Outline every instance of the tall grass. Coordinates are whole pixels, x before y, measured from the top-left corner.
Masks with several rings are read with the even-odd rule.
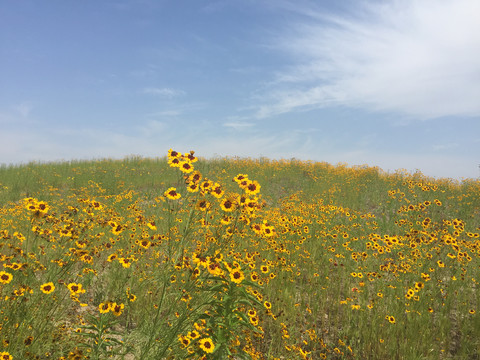
[[[402,172],[386,173],[377,168],[288,160],[221,158],[207,160],[170,152],[168,157],[152,159],[133,157],[122,160],[77,161],[1,167],[0,172],[0,296],[0,355],[5,359],[178,359],[189,358],[318,359],[365,358],[372,359],[472,359],[480,356],[477,286],[480,268],[480,181],[473,179],[461,182]]]

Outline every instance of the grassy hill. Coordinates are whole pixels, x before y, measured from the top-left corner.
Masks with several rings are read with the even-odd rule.
[[[102,160],[5,166],[0,169],[0,247],[1,275],[0,354],[18,359],[52,358],[181,359],[185,358],[322,359],[366,358],[371,359],[472,359],[480,356],[480,305],[476,295],[480,266],[480,181],[436,179],[400,171],[388,174],[379,169],[294,160],[274,161],[266,159],[197,159],[193,154],[169,153],[168,157],[152,159],[133,157],[122,160]]]

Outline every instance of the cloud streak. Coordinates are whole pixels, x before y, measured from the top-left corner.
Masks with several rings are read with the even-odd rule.
[[[170,88],[165,88],[147,87],[142,90],[142,93],[150,95],[152,95],[165,98],[172,98],[185,95],[185,92],[181,90],[178,90]]]
[[[416,0],[396,1],[392,0],[379,3],[363,3],[348,15],[339,17],[308,5],[300,8],[301,21],[295,22],[275,42],[275,47],[291,56],[294,61],[292,66],[276,74],[275,91],[271,92],[257,112],[257,117],[261,118],[293,111],[342,105],[374,111],[394,112],[421,119],[429,119],[447,116],[480,116],[480,23],[477,18],[480,11],[480,2],[473,0]]]

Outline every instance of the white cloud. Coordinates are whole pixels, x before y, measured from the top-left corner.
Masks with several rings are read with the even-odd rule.
[[[432,148],[435,151],[451,150],[457,148],[459,148],[460,144],[451,142],[450,143],[433,145]]]
[[[177,110],[164,110],[166,111],[162,111],[150,113],[145,116],[149,117],[175,117],[181,115],[181,111]]]
[[[253,123],[239,122],[230,122],[222,124],[224,127],[228,127],[232,128],[236,130],[240,130],[252,127],[254,124]]]
[[[141,91],[145,94],[153,95],[161,97],[170,98],[176,97],[180,96],[185,95],[185,92],[181,90],[178,90],[170,88],[163,88],[149,87],[144,89]]]
[[[21,117],[26,118],[27,118],[31,112],[32,108],[32,106],[30,103],[26,102],[22,102],[14,107],[15,110]]]
[[[292,56],[295,64],[277,75],[275,88],[256,115],[260,118],[296,110],[340,105],[344,105],[376,111],[392,111],[423,119],[454,115],[467,116],[480,116],[480,29],[480,2],[476,0],[392,0],[383,2],[365,3],[344,16],[328,14],[317,9],[299,5],[302,21],[294,24],[276,40],[275,46]]]

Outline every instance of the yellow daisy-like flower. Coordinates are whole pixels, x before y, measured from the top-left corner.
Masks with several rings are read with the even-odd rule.
[[[190,332],[187,335],[189,338],[193,340],[198,338],[200,337],[200,333],[196,330],[194,330]]]
[[[220,204],[221,209],[226,212],[232,212],[235,208],[235,202],[228,198],[226,198],[222,200]]]
[[[13,356],[9,354],[9,353],[5,351],[6,352],[0,352],[0,359],[3,360],[13,360]]]
[[[238,183],[239,183],[247,179],[248,179],[248,175],[244,174],[239,174],[233,178],[233,182],[234,181]]]
[[[175,200],[179,199],[181,196],[182,195],[176,192],[176,188],[172,187],[171,187],[164,192],[164,196],[168,198],[168,199]]]
[[[214,351],[215,347],[215,346],[211,338],[204,338],[200,340],[199,341],[199,345],[202,350],[206,353],[211,353]]]
[[[115,235],[118,235],[124,230],[121,225],[114,222],[111,222],[110,224],[111,228],[111,232]]]
[[[206,199],[201,199],[197,202],[196,207],[196,209],[201,211],[205,211],[209,209],[211,205],[210,204]]]
[[[181,335],[178,335],[178,339],[182,345],[184,349],[185,348],[189,346],[191,341],[189,337]]]
[[[117,258],[118,256],[117,254],[113,253],[114,254],[110,254],[107,259],[108,262],[111,262]]]
[[[102,303],[100,303],[98,307],[101,314],[107,313],[112,310],[112,303],[108,302]]]
[[[219,199],[220,198],[224,195],[225,192],[224,191],[221,187],[222,186],[216,183],[212,188],[211,193],[213,196]]]
[[[187,191],[191,193],[194,193],[199,191],[199,184],[194,182],[190,182],[187,187]]]
[[[48,294],[52,293],[55,289],[53,282],[47,282],[49,283],[42,284],[40,287],[40,289],[43,293]]]
[[[130,258],[119,258],[118,260],[121,265],[125,268],[129,268],[131,266],[132,262]]]
[[[83,289],[82,284],[78,283],[80,284],[73,283],[69,283],[67,286],[70,291],[72,295],[83,293],[85,293],[85,289]]]
[[[234,270],[230,272],[230,277],[231,281],[237,284],[240,284],[245,278],[244,273],[239,269],[232,269]]]
[[[173,158],[168,160],[168,163],[170,167],[179,167],[181,160],[178,158]]]
[[[50,208],[48,204],[47,203],[43,201],[39,201],[38,203],[37,201],[37,211],[41,214],[43,215],[47,213]]]
[[[147,227],[151,228],[149,229],[156,231],[154,230],[158,230],[157,229],[155,222],[156,221],[149,221],[151,222],[147,222]]]
[[[190,150],[190,152],[184,154],[184,158],[188,159],[191,163],[197,162],[198,160],[198,158],[194,156],[195,152],[196,151]]]
[[[13,278],[13,275],[9,273],[4,271],[0,271],[0,283],[3,284],[7,284],[11,282]]]
[[[262,224],[261,233],[263,235],[266,237],[271,237],[275,235],[275,230],[273,226],[265,224]]]
[[[180,161],[180,162],[178,166],[179,170],[186,174],[191,173],[194,169],[193,165],[188,161]]]
[[[254,195],[260,192],[260,189],[261,187],[257,181],[248,181],[245,187],[244,188],[245,193],[246,193],[249,195]]]
[[[111,310],[116,317],[117,315],[117,317],[121,315],[124,309],[124,305],[123,303],[119,304],[115,303],[112,303],[111,306]]]
[[[169,149],[168,152],[168,157],[169,159],[174,158],[181,158],[182,154],[178,152],[171,149]]]
[[[189,175],[185,177],[186,183],[192,183],[199,184],[202,179],[202,175],[199,171],[195,171]]]
[[[208,272],[214,276],[222,276],[224,275],[224,271],[223,271],[218,263],[214,262],[210,262],[210,263],[207,268]]]
[[[140,241],[139,240],[139,245],[145,249],[148,249],[150,247],[151,243],[148,239],[144,239]]]

